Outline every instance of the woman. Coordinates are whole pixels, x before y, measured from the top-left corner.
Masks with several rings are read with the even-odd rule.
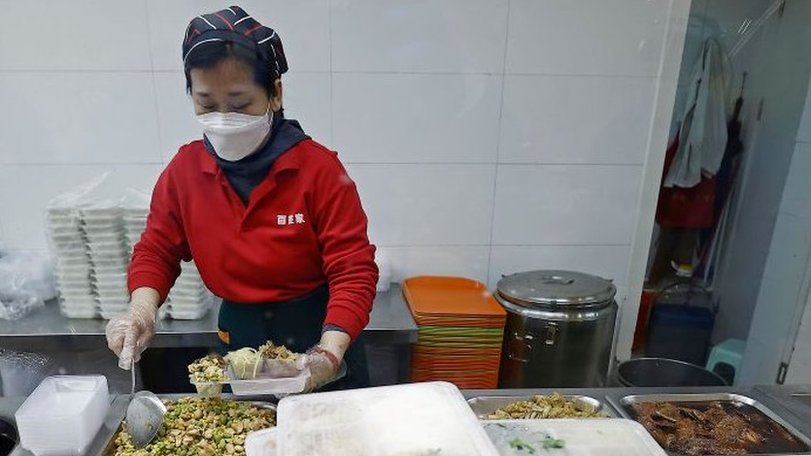
[[[367,220],[355,187],[335,154],[309,138],[296,121],[283,118],[281,76],[288,68],[280,37],[272,29],[262,26],[238,6],[196,17],[188,26],[182,48],[187,88],[205,136],[184,146],[162,173],[154,189],[147,227],[133,253],[128,280],[132,305],[127,315],[111,320],[107,327],[108,346],[118,355],[121,368],[131,368],[154,335],[157,311],[180,272],[179,262],[194,259],[206,286],[223,300],[219,316],[219,336],[223,350],[260,346],[268,339],[298,352],[307,352],[312,378],[310,389],[317,389],[333,379],[345,359],[348,371],[342,386],[359,388],[369,383],[362,346],[358,339],[368,321],[377,279],[373,248],[366,235]]]

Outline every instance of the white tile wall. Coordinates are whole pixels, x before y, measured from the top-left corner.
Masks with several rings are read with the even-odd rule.
[[[501,76],[472,75],[359,74],[354,73],[333,75],[333,121],[335,146],[346,161],[380,163],[390,162],[409,163],[495,163],[498,134]]]
[[[811,182],[808,178],[808,174],[811,169],[811,143],[805,142],[798,142],[795,149],[791,162],[781,202],[780,211],[794,215],[804,217],[811,217],[811,186]],[[811,122],[811,113],[808,120]],[[806,113],[811,109],[806,108]]]
[[[333,70],[343,72],[442,72],[465,73],[499,73],[503,70],[505,34],[507,26],[507,0],[444,0],[439,2],[427,0],[400,1],[358,0],[333,0],[331,13]]]
[[[490,250],[489,246],[449,246],[418,246],[396,247],[381,246],[391,262],[393,278],[394,282],[400,282],[406,278],[418,275],[446,275],[467,277],[487,283],[488,258]]]
[[[246,0],[237,3],[249,14],[256,18],[262,23],[278,31],[283,43],[291,71],[330,71],[329,9],[327,0]],[[184,32],[190,20],[198,15],[216,11],[232,4],[213,0],[174,0],[169,2],[160,0],[146,0],[149,14],[149,40],[155,70],[183,71],[181,46]]]
[[[142,1],[117,1],[77,0],[68,2],[40,0],[17,2],[4,0],[0,1],[5,25],[0,30],[0,41],[3,49],[0,61],[0,70],[44,70],[48,71],[71,70],[89,71],[108,70],[151,71],[148,42],[146,10]]]
[[[809,84],[809,90],[806,99],[805,105],[798,130],[797,139],[800,142],[804,142],[806,143],[811,142],[811,84]]]
[[[657,93],[678,74],[677,62],[662,62],[665,32],[672,19],[677,35],[680,18],[668,18],[672,0],[496,0],[246,0],[240,4],[253,16],[280,32],[291,69],[283,78],[285,111],[317,140],[338,151],[356,182],[370,219],[372,239],[388,251],[396,279],[417,274],[462,275],[493,283],[501,272],[543,267],[560,267],[588,271],[614,278],[619,285],[638,279],[626,277],[630,246],[639,211],[639,190],[649,135],[667,126],[651,122]],[[11,249],[44,248],[42,213],[47,200],[114,166],[122,182],[148,188],[180,145],[201,136],[183,85],[180,41],[191,17],[227,6],[215,0],[134,1],[0,2],[9,17],[36,17],[37,33],[28,34],[19,20],[0,29],[0,43],[6,43],[0,62],[0,97],[8,108],[0,113],[0,187],[0,239]]]
[[[386,246],[441,245],[489,245],[495,165],[432,165],[356,164],[347,166],[350,176],[356,181],[364,207],[370,220],[371,231],[376,242]]]
[[[626,130],[629,124],[646,125],[652,117],[655,81],[645,78],[616,78],[541,76],[507,76],[504,85],[503,116],[500,145],[499,162],[643,164],[649,132],[645,129]]]
[[[150,192],[162,166],[157,165],[117,165],[113,166],[97,165],[0,165],[0,182],[7,191],[0,192],[0,204],[4,236],[7,246],[12,249],[45,249],[47,245],[44,219],[47,203],[57,195],[72,190],[93,178],[109,171],[115,172],[111,177],[122,189],[129,187]]]
[[[0,99],[5,100],[6,109],[0,110],[0,163],[8,164],[13,163],[160,163],[160,157],[152,77],[148,72],[0,72]]]
[[[285,116],[299,121],[307,134],[315,140],[328,147],[333,147],[333,140],[331,106],[331,82],[329,73],[308,73],[291,71],[283,77],[283,93]]]
[[[637,218],[630,216],[638,203],[639,182],[642,168],[638,166],[501,165],[497,175],[493,244],[530,245],[584,245],[605,244],[630,245],[632,230]]]
[[[580,271],[600,276],[612,280],[618,284],[625,283],[629,250],[629,246],[563,246],[559,245],[537,246],[506,246],[494,245],[491,254],[489,284],[494,287],[502,276],[523,271],[541,269],[560,269]]]
[[[589,0],[512,0],[510,4],[510,16],[507,55],[507,71],[511,73],[564,74],[655,76],[659,67],[664,37],[664,26],[667,22],[668,0],[617,0],[600,2]]]
[[[156,97],[157,114],[159,123],[160,143],[161,156],[164,163],[168,163],[181,145],[202,137],[201,125],[195,120],[192,101],[186,91],[184,73],[177,71],[170,72],[155,72],[154,77],[154,82]]]
[[[775,224],[772,240],[763,276],[770,276],[791,282],[792,288],[785,290],[781,296],[770,296],[766,299],[783,299],[784,295],[800,288],[804,276],[806,272],[806,266],[811,250],[811,217],[801,217],[786,213],[780,213]]]
[[[736,384],[750,385],[759,384],[770,384],[775,382],[782,355],[781,351],[788,341],[789,331],[794,314],[787,310],[785,303],[795,303],[797,299],[799,290],[795,280],[783,277],[764,276],[760,287],[759,300],[764,305],[758,305],[751,320],[757,323],[757,331],[750,331],[749,335],[740,378],[736,378]]]

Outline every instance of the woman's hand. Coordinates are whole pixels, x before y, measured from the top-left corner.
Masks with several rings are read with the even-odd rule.
[[[342,331],[325,331],[322,335],[320,343],[308,351],[306,366],[310,368],[310,378],[307,385],[307,391],[312,391],[318,389],[334,379],[339,370],[345,353],[351,342],[350,336]]]
[[[130,308],[127,314],[110,320],[105,330],[108,346],[119,358],[119,368],[130,370],[140,359],[140,355],[148,346],[155,333],[155,327],[160,297],[157,291],[151,288],[145,287],[134,290],[131,296]]]

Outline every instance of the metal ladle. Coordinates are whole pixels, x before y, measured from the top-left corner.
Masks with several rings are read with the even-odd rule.
[[[133,396],[127,409],[126,415],[127,431],[132,438],[133,443],[136,449],[140,449],[148,445],[155,437],[158,433],[162,425],[164,416],[167,410],[165,405],[154,393],[147,391],[141,391]]]
[[[131,365],[132,396],[126,412],[126,427],[136,449],[140,449],[148,445],[155,437],[158,433],[163,423],[163,419],[167,409],[163,402],[153,393],[149,391],[141,391],[135,394],[135,363]]]

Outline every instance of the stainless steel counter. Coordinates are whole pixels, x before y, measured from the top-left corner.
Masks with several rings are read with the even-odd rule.
[[[17,321],[0,320],[0,348],[30,351],[47,350],[80,350],[106,347],[104,332],[106,321],[98,319],[69,319],[61,315],[56,302],[49,302],[46,306]],[[375,300],[369,324],[365,330],[364,335],[369,343],[390,345],[414,343],[417,338],[417,327],[404,300],[399,285],[393,283],[390,291],[378,294]],[[217,308],[213,308],[203,319],[191,321],[175,320],[161,320],[158,324],[156,335],[152,343],[152,347],[204,347],[217,345]]]
[[[606,406],[613,407],[606,399],[635,394],[656,394],[661,393],[682,394],[732,392],[749,396],[767,405],[771,410],[805,434],[809,435],[802,427],[802,419],[790,412],[788,408],[774,400],[768,401],[769,394],[783,394],[790,398],[794,391],[811,391],[811,386],[795,387],[781,386],[748,388],[725,387],[655,388],[639,388],[549,389],[480,390],[470,390],[462,392],[466,398],[486,396],[526,396],[556,392],[566,395],[570,394],[590,396],[605,401]],[[91,444],[86,454],[93,456],[101,456],[123,419],[129,399],[128,394],[112,398],[111,406],[103,426]],[[7,397],[0,397],[0,416],[12,420],[14,414],[25,398]],[[12,452],[12,456],[29,456],[31,453],[18,447]],[[175,399],[182,395],[163,395],[162,398]],[[788,404],[792,407],[803,406],[802,401],[797,404]],[[807,406],[807,411],[811,414],[811,406]]]
[[[811,385],[770,385],[768,386],[759,386],[755,388],[758,392],[763,394],[762,402],[766,405],[772,407],[783,407],[792,416],[788,417],[795,420],[795,426],[802,432],[808,436],[811,436]]]

